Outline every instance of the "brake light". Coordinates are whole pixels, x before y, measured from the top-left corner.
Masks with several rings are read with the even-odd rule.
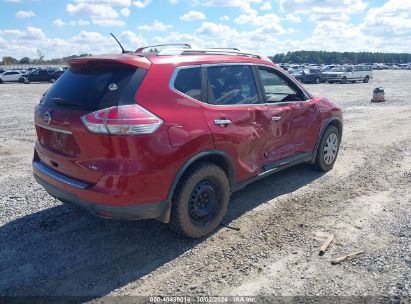
[[[127,134],[150,134],[157,130],[159,126],[164,122],[161,119],[139,105],[124,105],[122,106],[112,107],[94,112],[81,117],[81,119],[86,127],[90,132],[102,134],[114,134],[118,135]]]

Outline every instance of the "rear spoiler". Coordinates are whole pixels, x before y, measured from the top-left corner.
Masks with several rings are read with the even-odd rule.
[[[141,68],[148,69],[151,67],[151,63],[146,57],[137,56],[134,54],[114,54],[112,55],[91,56],[89,57],[80,57],[69,60],[68,62],[69,66],[76,65],[106,63],[118,63]]]

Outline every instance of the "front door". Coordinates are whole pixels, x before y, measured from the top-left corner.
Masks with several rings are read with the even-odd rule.
[[[267,155],[266,164],[268,164],[304,153],[311,153],[313,152],[320,126],[320,118],[318,114],[318,109],[316,104],[319,99],[311,99],[302,91],[300,87],[280,71],[274,68],[261,65],[258,69],[258,73],[264,94],[264,101],[267,105],[268,114],[271,118],[270,131],[271,135],[267,143],[265,154]]]

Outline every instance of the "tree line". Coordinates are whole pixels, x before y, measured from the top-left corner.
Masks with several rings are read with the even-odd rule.
[[[91,56],[91,54],[84,54],[67,56],[65,57],[46,60],[45,61],[44,56],[41,52],[37,58],[32,58],[26,57],[26,56],[20,59],[17,59],[13,57],[9,56],[4,56],[0,62],[0,65],[6,65],[25,64],[67,64],[67,62],[71,59],[80,57]]]
[[[391,53],[369,52],[337,52],[315,51],[293,51],[295,52],[290,52],[278,54],[269,57],[274,63],[296,63],[335,64],[340,64],[381,63],[407,63],[411,62],[411,53]],[[38,50],[38,57],[34,58],[24,57],[19,59],[9,56],[3,57],[0,65],[27,64],[66,64],[71,59],[79,57],[89,56],[92,54],[85,54],[66,56],[66,57],[47,60],[44,59],[44,54]]]
[[[392,53],[370,52],[337,52],[315,51],[295,51],[285,53],[277,54],[273,56],[269,57],[273,62],[280,63],[304,63],[327,64],[349,64],[372,63],[407,63],[411,62],[411,53]]]

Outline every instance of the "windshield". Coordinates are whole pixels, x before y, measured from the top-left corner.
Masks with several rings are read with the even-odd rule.
[[[343,72],[347,71],[347,67],[343,67],[341,66],[339,67],[334,67],[330,69],[330,71],[335,72]]]

